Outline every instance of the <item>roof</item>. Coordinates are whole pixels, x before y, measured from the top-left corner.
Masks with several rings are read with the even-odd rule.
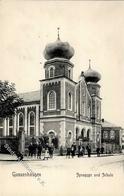
[[[121,126],[116,125],[107,121],[103,121],[105,122],[102,122],[102,127],[105,128],[107,127],[110,128],[108,127],[112,128],[110,127],[117,128],[121,128]]]
[[[19,96],[21,98],[25,101],[23,102],[31,102],[40,101],[40,90],[36,91],[33,91],[24,93],[20,93]]]

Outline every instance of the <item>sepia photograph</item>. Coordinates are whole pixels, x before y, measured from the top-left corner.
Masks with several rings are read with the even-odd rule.
[[[124,28],[124,1],[93,1],[41,0],[0,0],[0,112],[0,196],[76,196],[124,196],[124,118]]]

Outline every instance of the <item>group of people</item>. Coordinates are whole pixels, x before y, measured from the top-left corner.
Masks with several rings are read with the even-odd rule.
[[[53,157],[54,147],[52,143],[50,145],[46,145],[44,148],[40,142],[38,143],[32,143],[32,141],[28,147],[28,153],[29,157],[35,157],[33,158],[41,159],[41,155],[43,154],[43,160],[47,160],[46,159],[48,160],[48,158],[52,158]]]
[[[78,157],[81,157],[85,155],[86,154],[87,154],[89,158],[91,155],[91,145],[89,144],[88,143],[85,147],[83,144],[79,144],[77,147],[75,143],[74,142],[71,146],[67,146],[66,149],[66,157],[68,158],[72,157],[72,158],[77,154]],[[104,152],[104,147],[97,147],[96,149],[96,153],[99,158],[100,154],[103,154]]]
[[[41,142],[33,143],[31,142],[28,147],[28,155],[29,157],[34,158],[41,159],[41,154],[43,159],[44,160],[48,160],[48,158],[52,158],[53,156],[54,151],[54,147],[53,143],[45,145],[44,147]],[[75,142],[71,145],[66,146],[66,158],[70,158],[70,157],[74,158],[76,154],[78,157],[82,157],[86,154],[87,154],[89,158],[91,155],[91,145],[89,143],[85,146],[81,143],[77,146]],[[99,155],[104,153],[104,147],[97,147],[96,149],[96,153],[99,158],[101,156]],[[23,156],[20,152],[16,153],[18,160],[23,160]],[[61,149],[61,151],[60,155],[63,155],[63,149],[59,148]]]
[[[68,158],[72,157],[73,158],[76,154],[76,150],[77,152],[78,157],[80,157],[84,156],[85,152],[85,148],[87,150],[88,157],[92,156],[91,155],[91,147],[89,143],[86,147],[83,146],[85,145],[79,144],[77,147],[75,141],[71,146],[67,146],[66,153],[66,157]]]

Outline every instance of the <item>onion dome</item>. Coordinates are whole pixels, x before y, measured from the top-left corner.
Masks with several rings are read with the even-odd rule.
[[[72,48],[68,42],[62,42],[60,39],[59,35],[59,31],[58,32],[58,38],[55,42],[47,44],[44,51],[44,58],[47,60],[49,60],[53,58],[63,58],[68,59],[72,58],[73,54],[74,56],[74,51],[73,46]],[[59,28],[57,29],[59,30]]]
[[[89,59],[89,67],[87,71],[83,73],[85,74],[84,75],[86,82],[93,82],[97,83],[101,78],[101,74],[91,68],[90,61]]]

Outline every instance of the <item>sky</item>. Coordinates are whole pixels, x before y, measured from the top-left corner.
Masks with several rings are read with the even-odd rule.
[[[81,71],[86,71],[88,68],[88,60],[91,59],[91,67],[101,73],[102,77],[100,83],[101,87],[102,107],[102,118],[106,119],[106,120],[118,125],[124,127],[124,90],[123,89],[124,79],[124,5],[123,1],[65,1],[58,1],[22,0],[18,1],[14,0],[5,1],[1,0],[0,3],[0,80],[7,80],[16,84],[16,89],[18,93],[36,90],[40,89],[40,84],[39,80],[44,78],[44,69],[43,67],[45,60],[43,56],[43,51],[47,43],[56,41],[57,37],[57,27],[60,27],[60,39],[63,41],[68,41],[75,50],[75,54],[71,60],[74,64],[74,80],[78,82]]]

